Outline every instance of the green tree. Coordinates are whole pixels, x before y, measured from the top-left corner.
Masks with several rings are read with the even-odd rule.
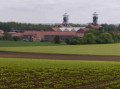
[[[118,31],[119,30],[119,26],[117,26],[113,24],[102,24],[102,26],[103,26],[105,31]]]
[[[82,44],[88,44],[87,41],[88,40],[84,37],[82,38],[80,38],[79,43]]]
[[[95,40],[96,44],[102,44],[102,40],[98,35]]]
[[[0,37],[0,40],[3,40],[3,37]]]
[[[79,44],[79,40],[77,39],[72,39],[70,44],[72,45],[76,45]]]
[[[114,41],[111,34],[107,32],[103,33],[100,35],[101,40],[102,38],[102,43],[105,43],[103,44],[108,43],[113,43]]]
[[[96,36],[92,33],[87,33],[86,35],[85,33],[85,37],[86,39],[88,44],[95,44]]]

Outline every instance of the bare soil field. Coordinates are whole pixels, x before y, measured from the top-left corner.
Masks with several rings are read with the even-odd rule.
[[[83,56],[69,55],[63,55],[49,54],[40,54],[26,53],[20,53],[6,52],[0,52],[0,58],[27,58],[31,59],[29,58],[34,59],[48,59],[52,60],[50,59],[55,60],[79,60],[94,61],[120,61],[120,57],[114,57],[110,56],[112,57],[108,56]]]

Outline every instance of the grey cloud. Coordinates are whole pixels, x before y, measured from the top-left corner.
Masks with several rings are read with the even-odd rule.
[[[61,23],[62,21],[62,16],[66,11],[70,16],[70,22],[75,23],[87,23],[92,21],[92,13],[96,11],[99,13],[99,23],[120,23],[119,17],[120,13],[119,8],[120,10],[120,0],[0,0],[0,13],[1,11],[0,17],[0,21],[14,21],[23,22],[40,23]]]

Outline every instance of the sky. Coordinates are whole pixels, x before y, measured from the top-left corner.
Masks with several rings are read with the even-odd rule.
[[[61,16],[65,13],[68,13],[69,15],[69,22],[72,23],[77,23],[82,24],[91,23],[92,21],[92,15],[95,11],[96,12],[99,14],[99,23],[102,24],[100,23],[116,24],[120,24],[120,0],[0,0],[0,22],[16,22],[33,23],[62,23],[63,17]]]

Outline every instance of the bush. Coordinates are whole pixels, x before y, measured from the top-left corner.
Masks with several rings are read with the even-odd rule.
[[[75,39],[72,39],[70,43],[71,45],[75,45],[79,44],[79,40]]]
[[[11,38],[14,40],[12,41],[20,41],[21,39],[21,37],[15,36]]]
[[[120,34],[115,34],[114,39],[115,42],[120,42]]]
[[[90,29],[90,30],[85,32],[85,36],[83,38],[75,37],[70,41],[66,40],[66,43],[69,44],[69,41],[71,45],[82,44],[104,44],[111,43],[120,42],[120,34],[115,34],[112,32],[108,32],[100,31],[97,29]]]
[[[65,42],[66,44],[70,44],[70,39],[66,39]]]
[[[3,40],[3,37],[0,37],[0,40]]]

